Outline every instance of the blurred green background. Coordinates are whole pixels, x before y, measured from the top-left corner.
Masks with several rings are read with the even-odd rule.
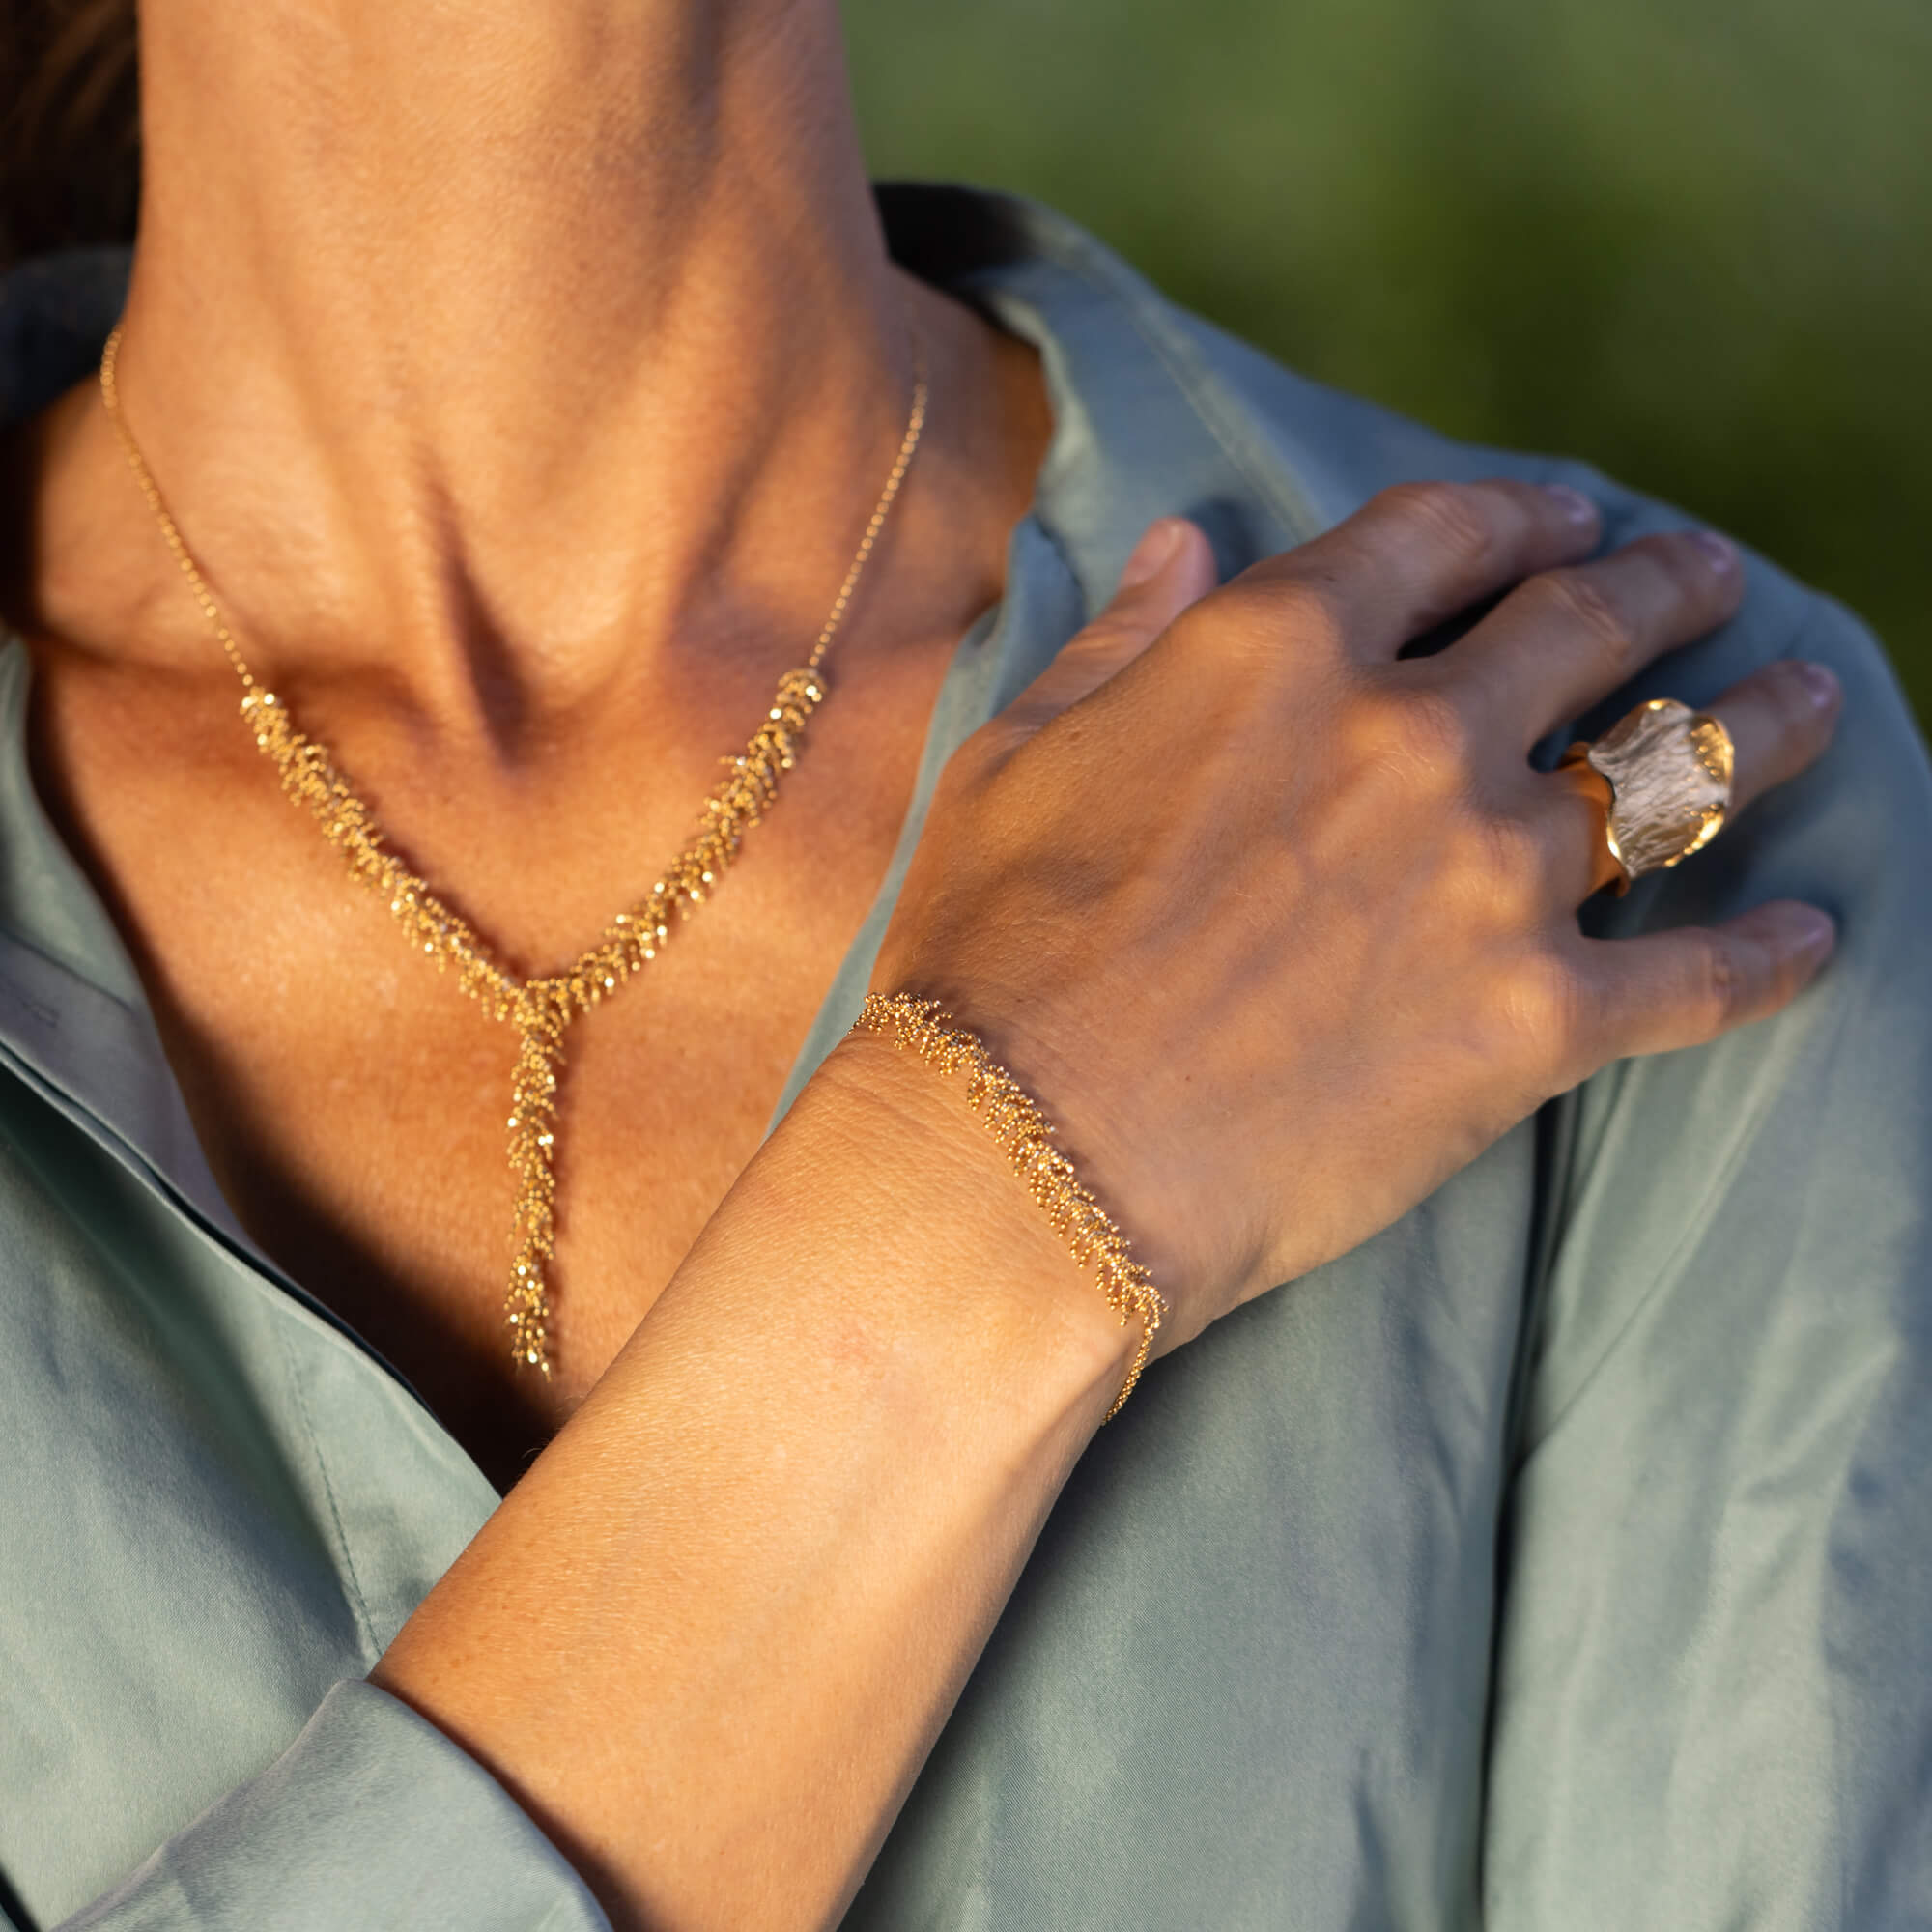
[[[1578,454],[1750,542],[1860,611],[1886,639],[1920,711],[1932,721],[1932,623],[1925,611],[1932,495],[1932,5],[1926,0],[844,0],[861,112],[875,174],[967,179],[1042,197],[1084,222],[1179,298],[1310,374],[1473,440]]]

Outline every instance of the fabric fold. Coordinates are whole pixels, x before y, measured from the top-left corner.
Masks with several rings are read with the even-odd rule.
[[[505,1790],[475,1760],[404,1704],[363,1680],[335,1685],[293,1746],[263,1774],[231,1792],[148,1859],[123,1885],[66,1921],[60,1932],[610,1932],[610,1921],[582,1881]]]

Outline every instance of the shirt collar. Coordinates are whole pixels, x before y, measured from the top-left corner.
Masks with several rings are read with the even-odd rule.
[[[1054,413],[1055,433],[1037,483],[1035,513],[1064,551],[1090,613],[1109,597],[1135,539],[1157,517],[1180,513],[1200,523],[1213,541],[1224,576],[1313,535],[1336,516],[1304,485],[1302,458],[1268,434],[1204,350],[1209,332],[1073,222],[1036,202],[961,187],[887,184],[876,190],[891,253],[904,268],[974,305],[1041,352]]]

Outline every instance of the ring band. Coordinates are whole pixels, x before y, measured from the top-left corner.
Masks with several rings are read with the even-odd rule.
[[[1730,807],[1735,761],[1734,744],[1721,722],[1673,699],[1660,697],[1635,706],[1599,740],[1575,742],[1559,762],[1559,771],[1585,764],[1606,781],[1612,797],[1604,831],[1607,847],[1622,875],[1615,888],[1621,895],[1639,875],[1675,866],[1710,842],[1723,827]]]

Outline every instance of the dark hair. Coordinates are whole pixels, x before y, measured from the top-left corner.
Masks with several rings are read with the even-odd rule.
[[[131,241],[138,200],[140,160],[135,0],[0,0],[0,272],[26,257],[60,247]]]

